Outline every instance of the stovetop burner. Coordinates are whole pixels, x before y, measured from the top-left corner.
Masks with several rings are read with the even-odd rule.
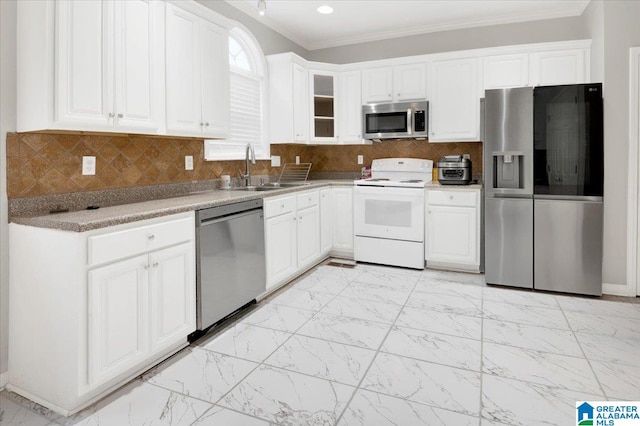
[[[431,181],[433,161],[432,160],[412,158],[386,158],[372,160],[371,173],[371,177],[367,179],[363,179],[355,181],[355,186],[365,186],[413,188],[424,188],[426,183]]]

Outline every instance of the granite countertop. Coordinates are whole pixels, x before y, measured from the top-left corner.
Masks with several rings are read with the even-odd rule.
[[[12,215],[9,222],[30,226],[76,232],[83,232],[101,228],[168,215],[207,208],[249,200],[269,197],[316,188],[335,185],[353,186],[353,180],[322,180],[320,181],[308,181],[308,185],[275,189],[268,191],[255,191],[216,189],[211,189],[157,199],[98,208],[93,210],[86,209],[59,213]]]
[[[454,191],[475,190],[479,190],[483,189],[483,185],[479,183],[475,184],[461,185],[443,185],[438,182],[431,182],[425,185],[426,190],[427,189],[451,190]]]
[[[353,186],[353,179],[334,179],[332,180],[311,180],[305,185],[275,189],[267,191],[251,191],[228,189],[200,189],[185,193],[168,194],[160,198],[101,207],[97,209],[80,209],[59,213],[30,213],[10,215],[10,222],[30,226],[76,232],[83,232],[116,225],[148,219],[184,212],[197,210],[254,199],[271,197],[311,189],[334,185]],[[481,184],[463,185],[442,185],[436,182],[426,184],[426,189],[437,189],[458,191],[483,189]]]

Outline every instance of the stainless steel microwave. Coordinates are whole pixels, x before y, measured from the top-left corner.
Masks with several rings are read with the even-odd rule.
[[[364,105],[362,108],[364,139],[378,140],[400,138],[426,138],[428,135],[428,101],[420,101],[418,102],[404,102]]]

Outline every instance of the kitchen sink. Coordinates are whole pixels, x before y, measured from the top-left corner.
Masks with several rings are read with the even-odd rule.
[[[260,191],[258,192],[264,191],[268,191],[280,189],[280,187],[274,186],[268,186],[264,185],[266,186],[248,186],[242,187],[232,188],[233,190],[248,191]]]

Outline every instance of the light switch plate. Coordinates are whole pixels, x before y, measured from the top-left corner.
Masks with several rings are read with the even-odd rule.
[[[358,155],[357,158],[357,163],[358,165],[362,165],[364,163],[363,156],[364,155]]]
[[[281,163],[281,159],[280,156],[276,156],[275,155],[271,156],[271,167],[280,167]]]
[[[193,170],[194,167],[193,162],[193,156],[185,156],[185,170]]]
[[[95,175],[96,171],[96,157],[94,156],[83,156],[82,159],[82,175]]]
[[[295,164],[300,164],[300,156],[296,156],[295,159]]]

